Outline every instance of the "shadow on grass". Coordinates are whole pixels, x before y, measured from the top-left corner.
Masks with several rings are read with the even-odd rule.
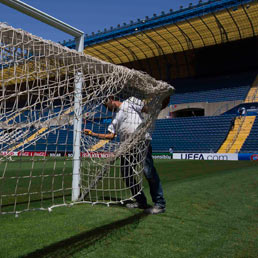
[[[34,199],[29,201],[31,203],[39,203],[43,201],[49,201],[53,200],[53,197],[51,196],[49,197],[47,197],[43,199],[37,198],[39,199]],[[63,199],[65,197],[70,197],[71,195],[72,194],[67,194],[65,195],[61,195],[55,196],[55,200],[59,199]],[[16,206],[21,205],[27,205],[28,203],[28,200],[24,201],[17,201],[15,202]],[[14,201],[11,203],[6,203],[2,205],[2,208],[11,207],[15,206],[14,205]]]
[[[56,243],[39,250],[37,250],[29,254],[22,256],[22,258],[47,257],[69,257],[74,254],[84,249],[87,249],[88,253],[94,251],[94,246],[100,242],[108,238],[108,239],[121,237],[123,235],[128,234],[132,230],[137,227],[141,219],[145,218],[148,215],[142,212],[121,220],[114,222],[110,224],[95,228],[95,229],[88,231]]]

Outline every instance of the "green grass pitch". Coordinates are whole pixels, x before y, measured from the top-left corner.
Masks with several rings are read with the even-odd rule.
[[[167,213],[156,215],[146,215],[140,210],[129,210],[116,204],[111,207],[103,205],[97,205],[93,206],[86,204],[57,208],[50,213],[46,211],[39,211],[22,213],[17,219],[14,215],[6,215],[0,216],[0,257],[78,257],[111,258],[142,257],[233,257],[231,258],[258,257],[258,162],[244,161],[184,161],[156,160],[155,163],[160,175],[167,203]],[[148,186],[145,181],[145,191],[151,204],[150,197],[148,193]]]

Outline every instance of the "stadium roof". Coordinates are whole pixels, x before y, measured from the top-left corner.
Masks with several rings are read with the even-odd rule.
[[[193,6],[191,5],[187,8],[176,11],[171,10],[168,14],[163,13],[159,16],[155,16],[151,18],[147,18],[133,22],[129,25],[124,24],[123,27],[112,28],[91,36],[86,36],[84,44],[85,48],[85,53],[115,64],[121,64],[143,59],[149,58],[186,51],[192,49],[204,47],[256,36],[258,35],[258,0],[213,0]],[[72,41],[65,44],[68,47],[74,48],[76,44]]]

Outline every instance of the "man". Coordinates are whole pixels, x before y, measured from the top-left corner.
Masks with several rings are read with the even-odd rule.
[[[173,159],[173,148],[171,146],[169,149],[170,156],[171,154],[171,159]]]
[[[152,148],[150,143],[151,137],[149,133],[146,133],[145,138],[148,145],[147,155],[144,164],[144,174],[149,184],[150,192],[154,206],[148,209],[146,196],[143,191],[139,191],[139,187],[132,177],[133,171],[132,159],[134,158],[135,153],[132,149],[126,154],[121,156],[121,175],[126,178],[126,183],[127,187],[130,187],[132,194],[137,202],[125,204],[127,208],[136,208],[145,209],[145,212],[149,214],[157,214],[165,212],[166,203],[163,194],[161,183],[152,159]],[[122,102],[109,98],[104,105],[111,111],[115,111],[117,112],[115,117],[108,128],[109,134],[103,134],[95,133],[87,129],[84,130],[85,133],[102,139],[113,139],[118,134],[120,138],[120,141],[124,141],[130,134],[134,133],[143,120],[142,112],[148,112],[146,106],[144,106],[144,102],[134,97],[132,97]],[[162,108],[168,104],[169,98],[166,98],[163,103]],[[140,193],[135,196],[138,192]]]

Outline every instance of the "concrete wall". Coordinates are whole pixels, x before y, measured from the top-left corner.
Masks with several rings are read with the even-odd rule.
[[[195,103],[190,103],[171,105],[169,106],[169,110],[167,111],[166,112],[172,113],[177,111],[185,109],[198,108],[204,109],[204,115],[206,116],[210,116],[219,115],[240,104],[244,102],[243,100],[237,100],[235,101],[216,102],[214,103],[203,102]],[[165,116],[161,117],[161,114],[163,114],[165,110],[164,109],[162,113],[160,113],[159,119],[161,118],[165,118]],[[166,114],[167,115],[169,113],[166,113]]]
[[[168,118],[170,110],[170,106],[168,106],[168,107],[162,110],[161,111],[159,114],[159,115],[157,119],[161,119]]]

